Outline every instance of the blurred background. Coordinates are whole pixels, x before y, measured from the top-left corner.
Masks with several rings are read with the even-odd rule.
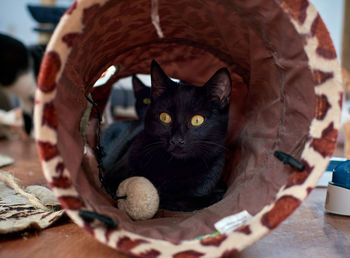
[[[57,7],[67,8],[75,1],[71,0],[6,0],[1,0],[0,5],[0,33],[5,33],[10,35],[20,40],[26,44],[36,44],[40,42],[40,34],[35,29],[41,26],[33,17],[30,13],[27,6],[30,5],[37,6],[44,5],[48,6],[53,5]]]

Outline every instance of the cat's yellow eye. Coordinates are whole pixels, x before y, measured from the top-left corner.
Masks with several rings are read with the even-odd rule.
[[[145,105],[149,105],[151,103],[151,99],[149,98],[145,98],[144,97],[143,102]]]
[[[171,116],[167,113],[164,112],[160,114],[159,118],[163,123],[168,124],[172,121]]]
[[[203,124],[204,120],[204,117],[200,115],[196,115],[194,116],[193,116],[191,120],[191,124],[194,126],[201,126],[199,125]]]

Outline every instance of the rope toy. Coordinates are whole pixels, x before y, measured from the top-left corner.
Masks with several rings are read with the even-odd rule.
[[[29,193],[25,191],[19,186],[18,181],[14,176],[7,172],[2,172],[1,170],[0,175],[0,181],[4,183],[16,191],[16,193],[17,193],[27,198],[28,200],[35,208],[40,209],[45,211],[49,211],[50,209],[40,202],[40,200],[33,194]]]

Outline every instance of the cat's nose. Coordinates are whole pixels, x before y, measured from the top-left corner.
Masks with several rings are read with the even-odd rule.
[[[175,145],[183,145],[185,142],[183,138],[179,137],[172,137],[170,140],[170,144]]]

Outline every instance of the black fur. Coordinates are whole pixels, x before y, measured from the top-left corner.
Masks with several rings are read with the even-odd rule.
[[[145,114],[148,106],[149,106],[150,102],[150,87],[145,86],[142,81],[134,75],[132,78],[132,83],[134,92],[135,100],[135,109],[139,119],[143,120]]]

